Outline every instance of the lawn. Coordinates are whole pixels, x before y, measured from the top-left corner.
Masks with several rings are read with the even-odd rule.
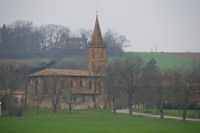
[[[63,111],[56,114],[54,114],[48,111],[44,112],[44,111],[39,115],[34,114],[29,112],[22,117],[6,117],[0,118],[0,133],[200,133],[200,122],[193,122],[189,121],[183,122],[179,120],[168,119],[162,120],[156,118],[136,116],[131,116],[123,114],[114,114],[109,110],[76,110],[70,115]]]

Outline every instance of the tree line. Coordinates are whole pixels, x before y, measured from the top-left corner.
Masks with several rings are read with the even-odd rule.
[[[3,58],[29,58],[34,57],[43,56],[51,51],[57,49],[59,50],[63,48],[61,45],[65,45],[64,49],[66,50],[62,53],[69,53],[72,55],[77,55],[81,53],[81,51],[85,51],[87,54],[87,47],[82,48],[81,49],[79,45],[73,45],[73,49],[74,48],[78,50],[78,52],[74,50],[69,46],[70,44],[70,39],[68,39],[74,35],[81,36],[86,39],[87,44],[87,40],[91,39],[92,33],[92,31],[90,30],[85,29],[81,29],[74,33],[68,28],[67,27],[55,24],[49,24],[38,26],[33,25],[33,23],[29,21],[25,21],[19,20],[7,25],[4,24],[0,29],[0,57]],[[111,30],[109,30],[103,34],[105,42],[107,42],[108,52],[111,55],[119,55],[123,53],[123,49],[122,48],[126,46],[129,42],[125,36]],[[55,53],[58,54],[63,52],[59,51]],[[50,55],[53,54],[52,52]]]
[[[149,62],[145,64],[140,57],[135,56],[131,57],[127,56],[127,57],[115,60],[109,63],[107,71],[107,75],[105,84],[106,86],[106,93],[112,102],[113,107],[113,111],[116,112],[116,108],[121,108],[128,107],[129,113],[131,116],[133,111],[133,106],[136,107],[142,106],[142,108],[155,108],[159,111],[161,119],[164,119],[164,106],[169,103],[170,105],[179,109],[183,109],[183,120],[185,121],[188,109],[191,104],[199,104],[200,100],[199,98],[200,96],[200,65],[194,62],[192,70],[186,70],[181,67],[169,70],[160,70],[156,63],[156,60],[152,58]]]

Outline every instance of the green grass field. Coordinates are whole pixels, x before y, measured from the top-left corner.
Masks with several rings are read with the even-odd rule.
[[[195,122],[189,121],[183,122],[179,120],[168,119],[162,120],[156,118],[136,116],[131,116],[123,114],[114,114],[109,110],[76,110],[70,115],[63,111],[56,114],[54,114],[48,111],[44,111],[39,115],[33,114],[33,112],[28,112],[22,117],[6,117],[0,118],[0,133],[200,133],[200,122]]]
[[[183,66],[183,68],[187,69],[191,69],[193,62],[192,60],[189,60],[182,58],[176,56],[163,53],[159,53],[145,52],[129,52],[126,54],[131,55],[135,55],[140,57],[144,60],[143,61],[147,63],[149,61],[153,58],[157,61],[157,65],[161,68],[159,69],[165,69],[174,68],[178,67]]]
[[[170,68],[175,69],[181,66],[185,69],[191,69],[192,67],[193,61],[191,60],[186,59],[164,53],[160,53],[146,52],[126,52],[125,55],[135,56],[134,55],[141,57],[145,63],[146,63],[152,59],[153,57],[157,62],[158,67],[162,70],[165,70]],[[61,57],[61,59],[60,61],[68,62],[72,62],[83,63],[87,62],[87,57],[82,57],[76,56],[78,57]],[[39,60],[41,62],[45,63],[49,63],[51,60],[52,59],[44,58],[43,58],[32,59],[34,60]],[[113,56],[110,56],[108,59],[109,62],[117,58],[119,57]],[[123,58],[125,56],[118,56],[120,57],[119,58]]]
[[[193,62],[194,61],[182,58],[176,56],[163,53],[144,52],[126,52],[125,55],[134,56],[134,55],[137,56],[141,57],[145,63],[149,62],[153,57],[156,60],[157,64],[158,67],[162,70],[171,69],[175,69],[180,67],[184,67],[182,68],[185,69],[190,70],[192,68]],[[111,61],[117,58],[118,57],[109,57],[109,61]]]

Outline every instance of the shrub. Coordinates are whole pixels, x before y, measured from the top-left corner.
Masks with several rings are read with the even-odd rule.
[[[24,109],[23,108],[23,104],[18,104],[17,102],[17,98],[15,97],[11,94],[7,97],[6,102],[6,109],[8,113],[9,116],[22,116],[23,114]]]

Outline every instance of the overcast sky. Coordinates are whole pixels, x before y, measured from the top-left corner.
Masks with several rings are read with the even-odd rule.
[[[200,0],[0,0],[0,25],[9,24],[17,20],[31,20],[35,25],[48,24],[50,23],[63,25],[69,27],[73,32],[81,28],[93,29],[95,21],[96,9],[97,8],[101,28],[103,33],[107,30],[110,29],[125,35],[132,45],[124,50],[129,51],[147,51],[154,50],[157,44],[158,51],[171,51],[184,52],[188,51],[193,52],[200,52]]]

